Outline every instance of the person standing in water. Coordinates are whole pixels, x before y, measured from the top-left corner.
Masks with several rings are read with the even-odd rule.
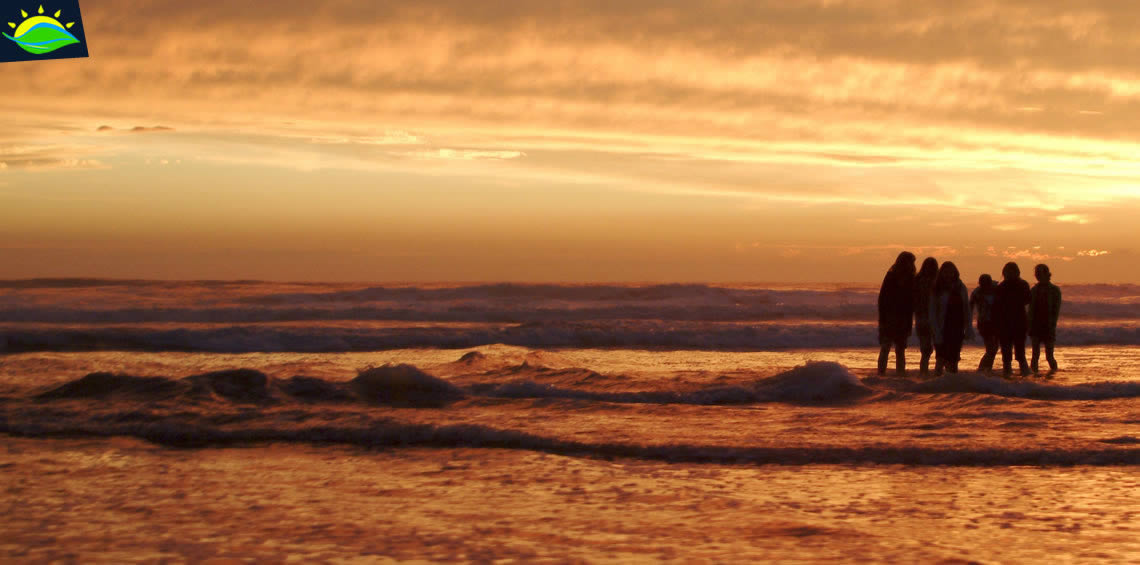
[[[938,270],[938,261],[932,257],[927,256],[915,278],[914,287],[914,300],[913,304],[915,323],[915,332],[919,341],[921,355],[920,366],[920,374],[928,374],[930,357],[934,350],[933,341],[933,333],[929,317],[930,313],[930,303]]]
[[[913,306],[913,290],[916,258],[914,254],[904,251],[898,255],[895,263],[888,271],[884,278],[878,297],[879,340],[881,349],[878,359],[878,373],[883,376],[886,372],[887,363],[891,347],[895,348],[896,370],[900,376],[905,375],[905,349],[912,330]]]
[[[978,286],[971,294],[969,302],[971,308],[977,310],[977,327],[978,333],[982,338],[985,348],[985,352],[978,366],[978,371],[992,371],[995,358],[999,349],[999,341],[997,329],[994,322],[994,305],[996,297],[996,287],[991,276],[988,274],[984,274],[979,277]]]
[[[936,364],[935,373],[940,376],[944,369],[951,373],[957,373],[964,340],[973,338],[970,303],[967,290],[960,278],[960,274],[955,264],[947,260],[939,269],[930,306],[930,320],[936,352]]]
[[[1011,357],[1016,355],[1021,375],[1026,376],[1031,373],[1025,357],[1025,344],[1028,327],[1026,308],[1031,299],[1029,284],[1020,277],[1020,269],[1016,263],[1010,261],[1002,269],[1003,280],[998,286],[996,293],[994,314],[999,337],[1003,366],[1003,374],[1008,377],[1011,373]]]
[[[1048,266],[1044,264],[1040,264],[1035,267],[1035,277],[1038,282],[1031,290],[1031,295],[1028,312],[1028,324],[1032,347],[1031,371],[1037,373],[1041,344],[1045,344],[1045,356],[1051,372],[1056,371],[1058,366],[1054,356],[1054,348],[1056,336],[1056,330],[1061,304],[1061,290],[1051,283],[1051,273]]]

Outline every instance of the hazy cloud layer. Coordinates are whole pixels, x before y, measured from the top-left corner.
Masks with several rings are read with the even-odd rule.
[[[163,0],[103,0],[83,4],[91,58],[4,66],[5,108],[0,110],[0,176],[65,168],[99,168],[108,191],[153,179],[128,173],[132,167],[183,166],[217,185],[219,173],[200,164],[305,172],[353,172],[335,186],[416,186],[444,179],[460,187],[479,182],[544,196],[566,186],[615,193],[594,207],[636,214],[654,198],[694,215],[693,196],[718,209],[674,236],[678,242],[705,236],[700,230],[739,221],[741,233],[702,243],[729,258],[759,253],[766,259],[877,258],[897,251],[894,241],[980,261],[1044,255],[1033,247],[1047,239],[1050,258],[1099,263],[1131,253],[1117,243],[1135,234],[1128,212],[1140,208],[1140,67],[1140,4],[1119,2],[885,0],[755,1],[372,1],[281,0],[273,3]],[[526,217],[523,206],[556,206],[518,196],[497,201],[506,216]],[[175,197],[158,192],[149,206],[176,208]],[[765,219],[762,229],[736,217],[737,212]]]

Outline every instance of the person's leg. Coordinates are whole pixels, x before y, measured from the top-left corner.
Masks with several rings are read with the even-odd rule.
[[[1026,376],[1030,374],[1030,370],[1025,355],[1025,343],[1027,335],[1024,332],[1014,336],[1014,343],[1013,341],[1014,350],[1019,366],[1020,371],[1022,376]]]
[[[953,348],[949,340],[944,340],[944,343],[935,345],[935,375],[941,376],[951,364],[952,360],[952,352]]]
[[[932,337],[928,332],[923,332],[919,334],[921,358],[920,361],[920,373],[926,375],[929,371],[929,361],[934,349]]]
[[[1000,348],[1003,366],[1003,371],[1004,375],[1008,376],[1012,373],[1011,366],[1012,348],[1013,340],[1011,335],[1003,334],[1000,337]]]
[[[1046,359],[1051,371],[1058,371],[1058,365],[1055,359],[1054,354],[1055,338],[1050,338],[1045,341],[1045,351]]]
[[[890,348],[890,341],[881,342],[881,347],[878,359],[878,373],[880,376],[885,375]]]
[[[950,373],[957,373],[960,360],[961,360],[961,352],[963,345],[962,337],[959,334],[956,339],[947,338],[946,351],[947,355],[945,363],[946,370]]]
[[[906,371],[905,349],[908,341],[904,338],[895,342],[896,373],[900,376],[904,376]]]
[[[985,352],[979,365],[979,371],[992,371],[994,362],[999,348],[998,337],[994,332],[986,332],[982,337],[985,348]]]
[[[1031,338],[1032,353],[1030,365],[1031,369],[1034,373],[1038,373],[1039,360],[1041,344],[1041,338],[1035,336]]]

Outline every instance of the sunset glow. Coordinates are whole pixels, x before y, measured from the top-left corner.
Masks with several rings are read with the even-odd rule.
[[[1004,261],[1051,262],[1058,281],[1140,282],[1135,217],[1140,210],[1139,72],[1133,62],[1140,45],[1134,31],[1140,6],[1111,3],[936,1],[702,2],[306,2],[245,3],[106,0],[83,4],[91,58],[4,65],[0,137],[0,278],[54,276],[402,281],[877,281],[901,248],[958,262],[966,277],[998,272]]]

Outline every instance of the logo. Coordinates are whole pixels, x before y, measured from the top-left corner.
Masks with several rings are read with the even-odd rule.
[[[0,62],[4,62],[83,57],[88,56],[78,0],[48,0],[43,4],[21,5],[27,2],[0,1],[0,25],[7,28],[0,40]]]

